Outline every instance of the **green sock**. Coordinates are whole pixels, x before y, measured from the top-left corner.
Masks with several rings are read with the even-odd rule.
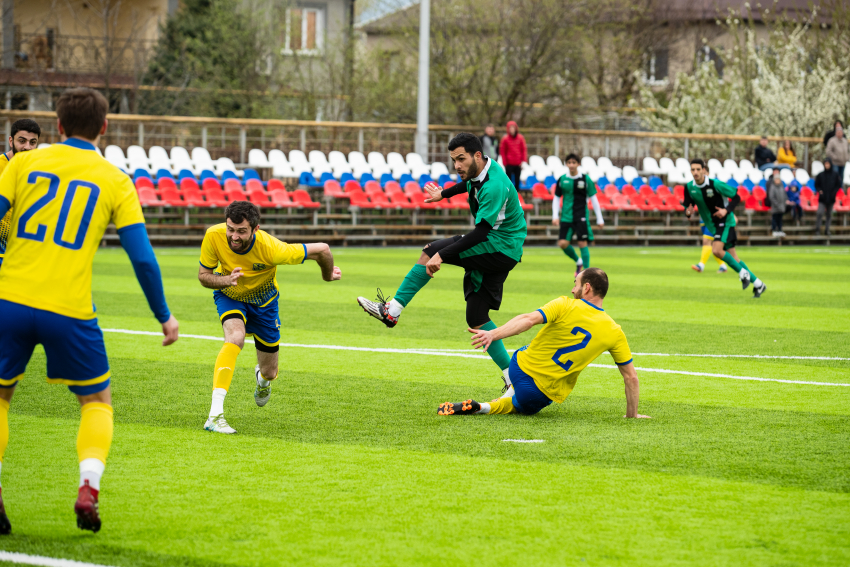
[[[730,253],[726,252],[723,259],[727,264],[730,267],[737,272],[741,271],[742,267],[734,258]]]
[[[567,247],[563,249],[564,253],[570,258],[574,261],[578,262],[578,256],[576,253],[574,248],[570,245],[567,246]]]
[[[511,359],[501,340],[497,340],[492,342],[487,351],[488,354],[501,370],[504,370],[509,367]],[[485,330],[492,330],[498,328],[492,321],[489,321],[480,327]]]
[[[402,305],[406,307],[408,303],[412,300],[416,293],[429,282],[432,278],[428,276],[425,265],[416,264],[408,273],[394,295],[394,299]]]
[[[583,263],[583,268],[586,269],[590,267],[590,254],[589,247],[585,246],[584,248],[580,248],[581,255]]]
[[[750,280],[754,283],[757,278],[757,277],[748,267],[745,262],[741,261],[740,260],[740,265],[749,272],[750,276]]]

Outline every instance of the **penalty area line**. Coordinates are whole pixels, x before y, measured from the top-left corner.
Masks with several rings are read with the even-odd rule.
[[[477,354],[428,350],[359,347],[331,345],[280,343],[280,347],[366,352],[398,354],[417,354],[421,355],[490,360],[490,356]],[[748,381],[783,383],[803,385],[824,386],[850,387],[850,383],[815,382],[809,381],[775,379],[745,376],[677,370],[636,367],[636,369],[644,372],[720,378]],[[155,336],[160,337],[161,333],[155,332],[118,329],[102,329],[103,332],[135,335]],[[221,337],[201,335],[181,334],[181,338],[192,338],[205,340],[222,341]],[[589,364],[588,367],[611,369],[617,369],[616,365],[594,364]],[[246,342],[251,340],[246,338]]]
[[[102,565],[66,559],[60,559],[43,556],[31,555],[13,552],[0,551],[0,561],[4,561],[18,564],[33,565],[47,567],[110,567]]]

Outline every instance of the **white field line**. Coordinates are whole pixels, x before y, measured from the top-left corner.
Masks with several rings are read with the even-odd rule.
[[[367,352],[398,354],[414,354],[489,360],[489,356],[483,355],[459,352],[449,352],[430,350],[356,347],[335,345],[311,345],[288,343],[280,343],[280,347]],[[804,385],[850,387],[850,383],[839,383],[773,379],[755,377],[710,373],[636,367],[636,369],[643,372],[697,376],[723,378],[747,381],[772,382]],[[137,335],[153,336],[162,337],[161,333],[154,332],[117,329],[102,329],[103,332]],[[200,335],[181,334],[182,338],[192,338],[205,340],[222,341],[222,337]],[[589,364],[589,367],[612,369],[616,369],[617,365]],[[246,338],[246,342],[251,340]]]
[[[48,567],[107,567],[107,566],[65,559],[59,559],[42,556],[31,555],[20,553],[0,551],[0,561],[4,561],[19,564],[34,565]]]
[[[544,443],[545,441],[546,440],[534,439],[504,439],[503,442],[526,443]]]

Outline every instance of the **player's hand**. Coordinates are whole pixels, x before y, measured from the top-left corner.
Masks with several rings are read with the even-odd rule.
[[[426,263],[426,272],[431,278],[439,270],[441,266],[442,260],[438,252]]]
[[[243,275],[241,267],[237,267],[228,275],[224,276],[226,279],[229,286],[237,286],[239,277]]]
[[[167,346],[177,341],[179,336],[179,324],[173,314],[172,314],[168,320],[162,324],[162,329],[164,337],[162,344],[163,346]]]
[[[640,418],[651,419],[651,416],[639,414],[638,414],[632,418]],[[629,418],[629,416],[622,416],[625,418]]]
[[[424,202],[427,203],[434,203],[442,200],[443,198],[441,194],[442,190],[438,184],[430,180],[423,188],[425,192],[429,195]]]
[[[691,205],[689,205],[685,211],[686,216],[689,218],[692,216],[693,212],[693,206]]]
[[[724,208],[719,207],[715,207],[717,211],[712,215],[714,216],[722,219],[723,218],[727,215],[728,211]]]
[[[333,268],[331,279],[327,281],[337,281],[341,279],[341,271],[339,267],[335,266]]]
[[[604,223],[605,222],[597,224],[598,231],[599,230],[603,230],[605,225],[604,224]]]
[[[474,335],[471,338],[472,344],[475,349],[483,348],[483,352],[486,352],[493,340],[492,331],[488,331],[479,329],[468,328],[468,331]]]
[[[558,226],[560,224],[560,220],[558,219],[554,219],[553,218],[552,223],[554,226]]]

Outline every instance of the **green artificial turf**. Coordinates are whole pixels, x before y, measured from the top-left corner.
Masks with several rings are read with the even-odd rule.
[[[499,394],[499,370],[487,359],[290,347],[281,348],[281,373],[266,408],[253,404],[254,347],[246,344],[224,409],[238,435],[216,435],[201,430],[209,408],[213,365],[221,341],[186,337],[164,349],[156,336],[104,333],[112,369],[116,428],[101,494],[102,531],[95,535],[75,528],[77,402],[64,387],[45,384],[45,354],[38,348],[12,403],[10,443],[3,462],[2,487],[14,534],[0,538],[0,549],[118,566],[329,565],[767,565],[850,565],[850,387],[751,381],[649,372],[662,369],[785,380],[850,384],[850,361],[656,356],[650,353],[850,357],[850,251],[846,248],[740,248],[740,255],[769,288],[759,301],[742,289],[735,274],[695,273],[688,267],[698,259],[699,248],[592,248],[592,264],[607,270],[611,284],[604,308],[625,329],[641,380],[641,411],[653,420],[626,420],[622,378],[614,368],[588,367],[565,404],[554,404],[536,416],[438,417],[439,402],[470,398],[487,401]],[[316,264],[278,268],[283,343],[409,349],[468,350],[460,269],[447,266],[413,300],[395,329],[387,329],[356,306],[356,295],[374,296],[376,286],[391,295],[419,254],[411,249],[335,249],[343,281],[322,283]],[[158,331],[124,252],[102,249],[95,259],[93,287],[101,328]],[[497,325],[571,290],[573,264],[556,248],[531,248],[507,280],[502,310],[492,314]],[[211,293],[197,283],[197,249],[159,249],[168,301],[185,334],[221,336]],[[535,330],[505,341],[510,350],[529,343]],[[544,443],[516,444],[504,439],[540,439]],[[606,353],[596,363],[612,365]]]

